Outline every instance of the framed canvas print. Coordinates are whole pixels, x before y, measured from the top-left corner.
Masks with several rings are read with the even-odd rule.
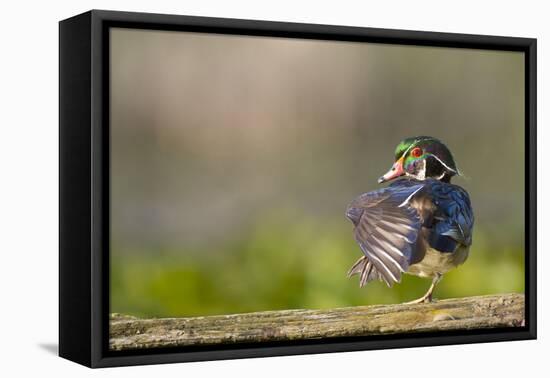
[[[96,367],[530,339],[536,338],[536,161],[536,43],[534,39],[102,11],[94,10],[60,22],[60,356],[88,366]]]

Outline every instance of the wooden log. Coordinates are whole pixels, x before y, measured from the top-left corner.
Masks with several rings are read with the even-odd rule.
[[[494,295],[449,299],[426,304],[405,304],[364,306],[317,310],[285,310],[214,316],[181,318],[140,319],[118,314],[112,314],[110,320],[110,349],[118,350],[179,346],[224,344],[338,337],[375,335],[450,330],[460,330],[501,327],[514,327],[524,325],[524,294],[501,294]]]

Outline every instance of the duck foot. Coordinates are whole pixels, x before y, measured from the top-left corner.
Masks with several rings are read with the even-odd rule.
[[[431,285],[427,292],[421,297],[417,299],[407,302],[402,303],[404,304],[412,304],[429,303],[433,302],[432,295],[436,285],[441,279],[442,275],[438,273],[434,276],[434,277]]]
[[[433,302],[432,296],[430,294],[429,296],[425,295],[417,299],[410,301],[402,303],[405,304],[416,304],[425,303],[429,303]]]

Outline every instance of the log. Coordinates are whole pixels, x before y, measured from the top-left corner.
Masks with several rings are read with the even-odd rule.
[[[450,299],[424,304],[404,304],[363,306],[316,310],[306,310],[300,309],[199,317],[142,319],[119,314],[110,314],[110,338],[109,343],[111,350],[123,350],[162,347],[281,341],[353,336],[360,336],[439,331],[505,327],[515,327],[524,325],[524,295],[515,293]]]

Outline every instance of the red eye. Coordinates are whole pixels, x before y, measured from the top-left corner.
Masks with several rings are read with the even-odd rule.
[[[418,147],[417,147],[413,149],[412,148],[411,155],[416,158],[417,158],[421,156],[422,154],[422,149]]]

